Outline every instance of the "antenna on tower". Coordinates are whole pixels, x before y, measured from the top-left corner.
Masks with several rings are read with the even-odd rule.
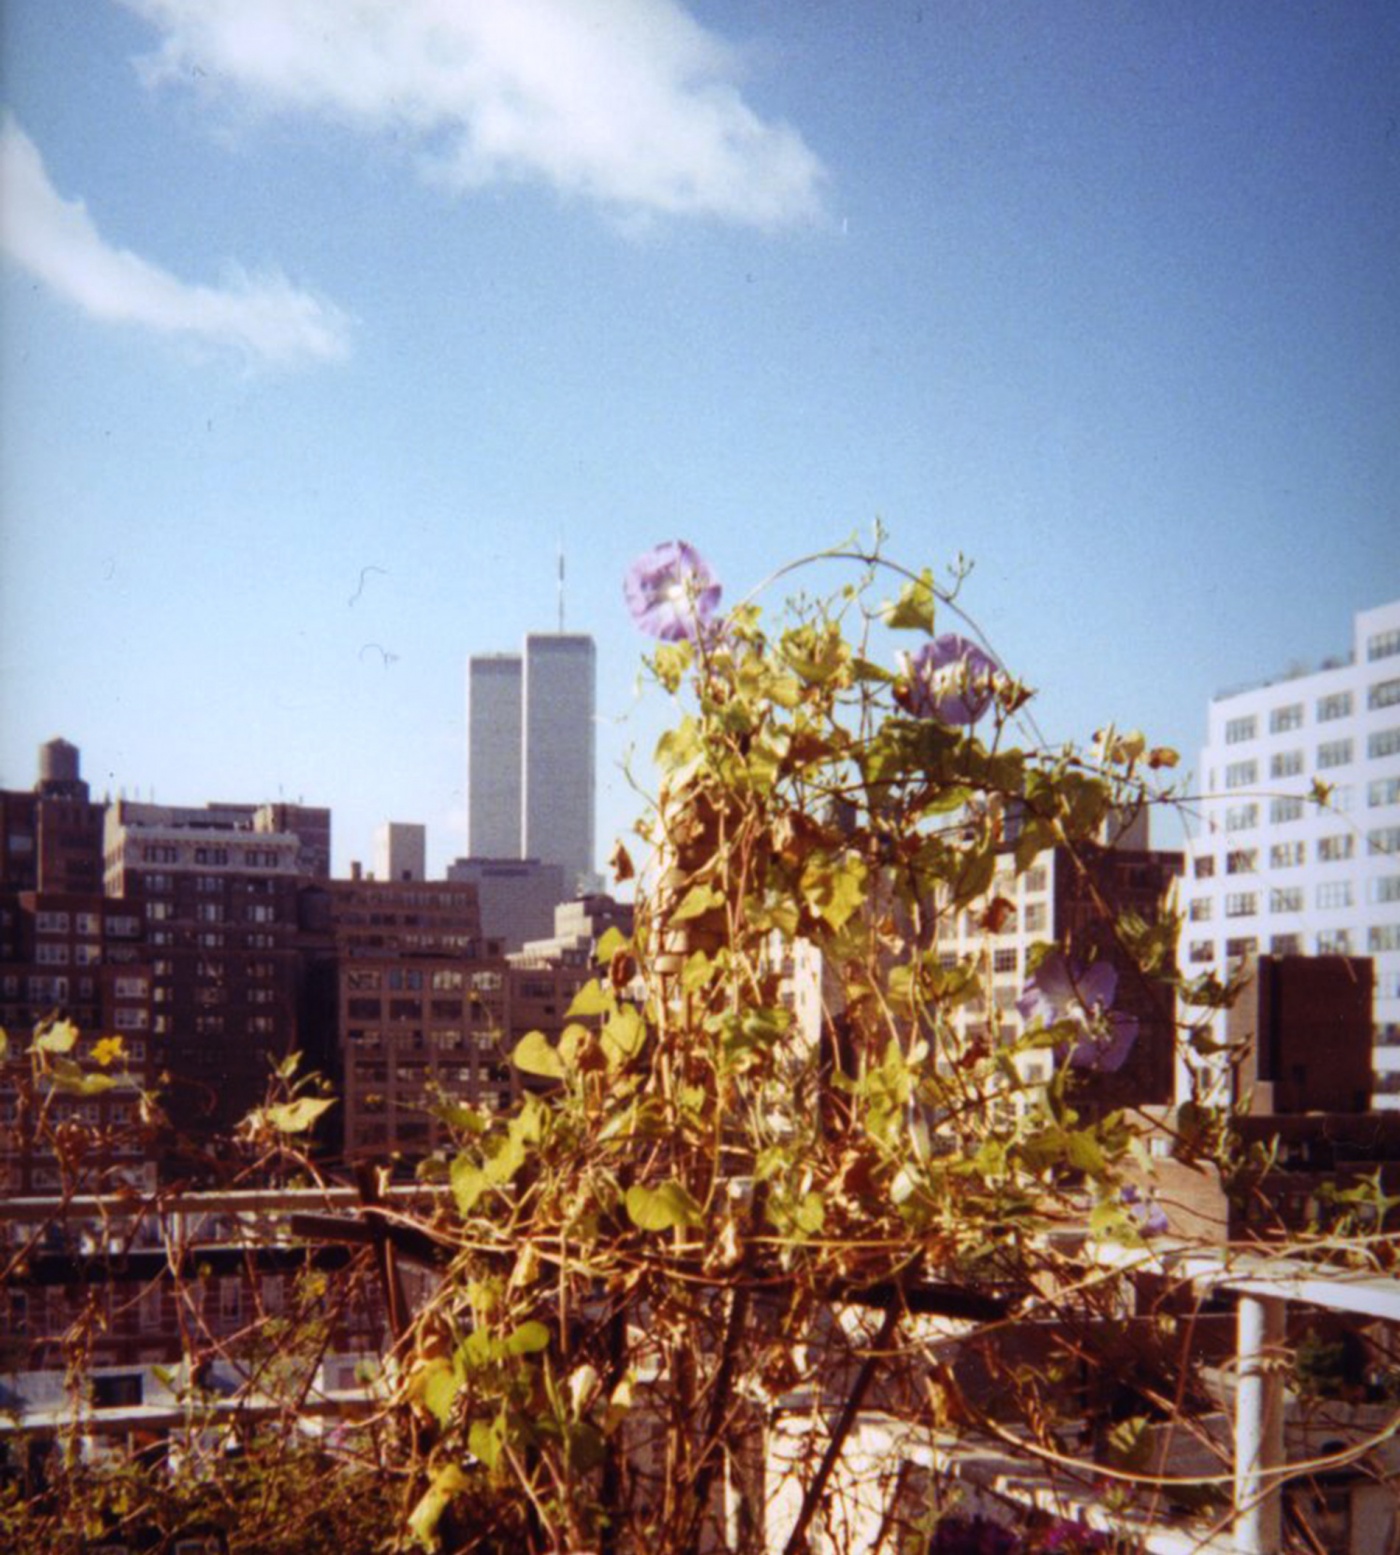
[[[558,630],[561,636],[565,633],[565,556],[561,540],[558,552]]]

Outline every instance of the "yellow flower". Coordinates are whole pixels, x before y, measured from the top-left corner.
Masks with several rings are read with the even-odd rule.
[[[105,1068],[126,1057],[123,1038],[119,1035],[101,1038],[94,1044],[91,1056],[96,1063]]]

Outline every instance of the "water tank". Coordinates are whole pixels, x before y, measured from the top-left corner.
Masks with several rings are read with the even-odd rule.
[[[60,738],[55,738],[41,746],[39,756],[39,774],[41,786],[76,783],[80,776],[80,751],[76,746]]]

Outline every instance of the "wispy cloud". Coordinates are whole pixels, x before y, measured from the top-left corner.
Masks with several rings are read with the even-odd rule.
[[[291,366],[340,358],[348,354],[348,319],[334,305],[296,288],[278,273],[252,276],[232,266],[219,286],[186,283],[141,256],[106,242],[81,201],[64,199],[53,187],[38,149],[10,114],[0,124],[0,250],[58,294],[98,319],[138,325],[166,334],[234,350],[268,365]]]
[[[123,0],[157,29],[162,41],[142,65],[151,82],[177,80],[234,93],[257,110],[315,114],[371,132],[391,132],[415,144],[427,172],[461,191],[496,181],[538,181],[630,216],[658,213],[710,217],[771,229],[806,221],[819,212],[822,165],[794,128],[759,117],[740,94],[738,55],[671,0]]]

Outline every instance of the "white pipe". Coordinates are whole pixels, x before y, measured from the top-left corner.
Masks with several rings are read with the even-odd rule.
[[[1285,1330],[1286,1303],[1280,1299],[1241,1294],[1238,1305],[1237,1330],[1237,1379],[1235,1428],[1234,1543],[1239,1555],[1277,1555],[1281,1541],[1281,1472],[1284,1464],[1282,1348]]]

